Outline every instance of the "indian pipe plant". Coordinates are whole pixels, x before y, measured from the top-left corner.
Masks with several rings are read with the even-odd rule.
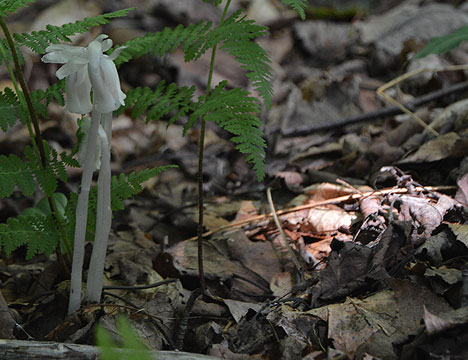
[[[246,71],[246,75],[266,105],[270,106],[272,93],[270,60],[267,54],[254,40],[268,34],[268,29],[244,17],[241,10],[228,15],[231,0],[203,0],[217,6],[222,5],[221,18],[217,24],[202,20],[198,23],[170,28],[130,40],[123,46],[113,48],[111,40],[104,34],[99,35],[85,47],[67,45],[60,42],[71,42],[70,36],[89,31],[92,27],[108,23],[113,18],[125,16],[134,9],[126,9],[59,26],[47,25],[45,30],[10,34],[4,18],[35,2],[34,0],[0,1],[0,25],[6,38],[0,42],[0,58],[8,70],[13,86],[0,92],[0,128],[5,132],[18,122],[27,127],[31,141],[22,158],[13,154],[0,156],[0,197],[10,197],[16,189],[28,197],[39,191],[44,197],[35,206],[0,225],[0,244],[8,255],[23,244],[27,247],[26,257],[30,259],[37,254],[55,252],[63,268],[71,270],[69,314],[79,309],[82,299],[82,277],[85,241],[94,241],[85,294],[86,301],[99,302],[102,290],[104,265],[113,211],[122,210],[124,200],[138,193],[143,182],[157,175],[170,166],[150,168],[124,176],[111,176],[110,165],[112,117],[128,109],[134,119],[144,114],[146,122],[168,118],[168,126],[178,119],[185,119],[184,134],[199,123],[198,203],[199,213],[198,236],[198,259],[201,287],[206,289],[203,271],[202,235],[203,231],[203,153],[206,122],[210,120],[233,135],[231,140],[252,166],[260,182],[264,176],[265,143],[260,128],[260,100],[243,89],[229,87],[226,80],[214,85],[212,81],[218,47],[234,56]],[[124,94],[121,90],[117,66],[148,53],[158,56],[172,53],[179,48],[184,52],[186,62],[198,60],[206,52],[211,51],[211,62],[204,95],[194,99],[195,87],[181,87],[161,81],[156,88],[138,87]],[[41,135],[39,121],[48,118],[47,107],[54,100],[71,112],[81,115],[76,145],[70,153],[57,153]],[[24,45],[42,56],[42,62],[62,64],[56,73],[59,81],[45,90],[29,91],[21,71],[24,61],[20,50]],[[81,185],[78,191],[65,195],[57,191],[58,181],[67,182],[66,166],[82,167]],[[305,19],[306,0],[282,0]],[[97,186],[91,185],[94,171],[99,171]]]

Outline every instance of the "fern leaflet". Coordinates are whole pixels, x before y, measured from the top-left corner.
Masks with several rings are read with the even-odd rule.
[[[167,165],[143,170],[138,173],[132,172],[127,177],[122,173],[118,178],[113,175],[111,185],[111,207],[113,211],[122,210],[124,209],[123,200],[127,199],[139,193],[142,189],[141,184],[146,181],[158,175],[169,168],[177,167],[174,165]]]
[[[295,10],[300,16],[301,20],[305,20],[306,16],[305,10],[307,9],[308,5],[306,0],[282,0],[283,3],[288,6]]]
[[[55,44],[61,42],[59,41],[71,42],[70,36],[77,34],[88,32],[93,27],[100,25],[107,24],[110,19],[127,15],[128,12],[134,10],[134,8],[129,8],[93,17],[86,18],[82,20],[60,26],[47,25],[46,30],[34,31],[31,33],[17,33],[13,34],[13,38],[19,46],[26,46],[28,47],[37,53],[41,54],[45,53],[45,50],[50,43]]]
[[[252,40],[268,34],[268,28],[254,24],[254,21],[240,17],[242,11],[237,11],[227,19],[221,26],[213,28],[210,22],[202,21],[198,24],[185,27],[180,25],[173,29],[166,28],[161,32],[146,35],[141,38],[136,38],[126,43],[126,47],[115,61],[117,65],[129,60],[134,56],[139,57],[146,53],[161,56],[167,53],[173,53],[180,45],[184,53],[186,62],[199,59],[205,53],[219,43],[223,44],[221,48],[232,54],[242,65],[253,84],[265,101],[266,105],[270,107],[272,94],[270,61],[267,53],[257,44]]]
[[[19,8],[28,6],[36,1],[37,0],[5,0],[0,2],[0,16],[4,16],[8,14],[9,13],[15,13]]]
[[[264,100],[267,107],[271,107],[271,100],[273,93],[271,82],[272,77],[269,57],[264,49],[253,41],[241,40],[228,40],[220,48],[227,50],[232,55],[236,57],[237,61],[243,64],[241,67],[247,71],[246,75],[252,83],[254,87],[260,94]]]
[[[167,115],[171,115],[169,121],[169,125],[190,111],[192,98],[195,91],[195,87],[183,87],[179,89],[176,84],[172,83],[166,86],[165,81],[160,81],[157,87],[154,91],[147,87],[134,89],[127,92],[127,96],[125,100],[125,105],[118,110],[118,113],[122,113],[126,108],[132,108],[131,116],[135,118],[146,113],[146,122],[153,120],[158,120]]]
[[[13,127],[15,124],[18,118],[23,125],[25,122],[25,116],[20,102],[17,96],[13,90],[8,87],[4,89],[4,92],[0,92],[0,109],[2,116],[0,119],[0,127],[5,133],[9,127]]]
[[[227,82],[223,81],[215,87],[206,101],[204,96],[199,98],[198,107],[190,116],[184,130],[185,132],[194,125],[198,118],[203,117],[207,120],[216,122],[221,127],[228,131],[235,136],[231,138],[231,141],[237,144],[235,148],[244,154],[248,154],[246,161],[252,165],[260,182],[264,177],[264,164],[266,143],[262,137],[262,131],[259,129],[261,122],[255,114],[259,112],[260,108],[256,99],[250,96],[247,91],[237,88],[230,90],[225,89]]]
[[[142,37],[132,39],[124,44],[127,48],[123,50],[114,62],[118,66],[123,63],[128,61],[133,57],[140,57],[145,54],[150,53],[160,56],[165,54],[174,52],[180,45],[184,44],[184,49],[188,49],[192,45],[202,41],[211,27],[213,23],[205,21],[201,21],[200,23],[187,26],[179,25],[175,29],[165,28],[163,31],[155,33],[150,33]]]
[[[31,196],[34,193],[35,185],[33,177],[30,173],[29,167],[27,163],[22,161],[18,156],[12,154],[7,157],[3,155],[0,156],[0,198],[8,197],[11,196],[16,185],[17,185],[23,194],[27,196]]]
[[[31,259],[34,255],[42,253],[50,254],[54,251],[60,239],[54,220],[51,216],[41,216],[36,213],[30,213],[26,212],[15,218],[9,218],[6,223],[0,224],[0,247],[3,247],[6,253],[9,254],[17,248],[23,245],[27,245],[27,250],[26,259]]]

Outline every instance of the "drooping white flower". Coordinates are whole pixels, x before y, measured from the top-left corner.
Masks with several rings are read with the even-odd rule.
[[[103,53],[112,47],[112,40],[108,39],[107,35],[101,34],[86,47],[55,44],[57,45],[50,45],[46,50],[47,54],[42,57],[42,61],[48,63],[65,64],[57,70],[56,74],[59,79],[66,78],[66,109],[71,112],[82,114],[90,112],[93,108],[102,113],[106,113],[114,111],[124,104],[125,95],[121,90],[117,69],[113,61],[125,47],[121,47],[117,49],[109,56]],[[92,87],[93,91],[93,102],[91,103],[90,91]]]

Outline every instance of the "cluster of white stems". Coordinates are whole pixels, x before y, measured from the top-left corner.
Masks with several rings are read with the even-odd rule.
[[[105,259],[112,218],[110,189],[111,181],[110,161],[112,112],[124,104],[125,94],[121,91],[119,78],[116,67],[113,61],[120,53],[124,47],[117,48],[110,56],[103,54],[112,47],[112,42],[107,35],[101,34],[86,47],[66,45],[51,45],[46,50],[47,54],[42,57],[42,62],[63,64],[56,73],[59,79],[66,78],[66,102],[65,106],[68,111],[79,114],[86,114],[91,113],[91,118],[84,116],[82,128],[85,133],[78,155],[78,159],[83,169],[80,191],[77,204],[71,279],[70,299],[68,311],[70,314],[80,308],[82,296],[81,292],[88,208],[88,201],[93,172],[99,168],[97,212],[95,237],[87,281],[86,294],[86,300],[99,303],[102,290]]]

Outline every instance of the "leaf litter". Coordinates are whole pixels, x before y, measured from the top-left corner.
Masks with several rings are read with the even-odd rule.
[[[345,22],[334,21],[332,7],[329,18],[298,23],[272,1],[255,2],[248,13],[273,26],[272,35],[261,42],[273,51],[276,95],[272,109],[263,115],[269,150],[267,165],[268,181],[261,185],[232,147],[227,147],[225,134],[214,128],[207,143],[206,204],[205,270],[210,297],[197,295],[198,281],[196,242],[192,239],[196,232],[195,133],[180,138],[181,122],[167,129],[163,124],[141,125],[141,121],[123,113],[115,122],[113,169],[118,173],[156,164],[180,164],[146,185],[141,195],[126,203],[127,209],[115,215],[106,264],[105,292],[102,304],[87,304],[75,315],[66,319],[67,275],[58,272],[53,257],[39,256],[25,263],[23,250],[0,260],[1,293],[10,312],[3,323],[19,324],[2,337],[94,344],[93,327],[99,323],[117,337],[116,314],[124,313],[147,345],[152,349],[181,350],[232,359],[322,359],[334,356],[351,359],[416,359],[437,356],[461,357],[467,353],[468,259],[467,196],[466,90],[439,97],[413,110],[439,134],[432,134],[406,115],[377,115],[386,106],[374,94],[386,81],[412,69],[412,56],[429,37],[444,35],[468,23],[467,12],[451,4],[404,2],[378,14],[359,1],[355,2],[371,14]],[[130,23],[128,31],[152,31],[157,24],[204,18],[203,7],[170,6],[167,1],[141,1],[143,21],[138,25]],[[458,71],[449,76],[427,72],[421,80],[399,83],[391,96],[404,103],[467,80],[464,72]],[[203,60],[187,69],[177,54],[156,68],[156,78],[144,74],[147,84],[167,78],[183,86],[188,82],[202,84],[206,67]],[[295,267],[266,201],[266,186],[271,187],[276,214],[301,267]],[[446,54],[434,56],[437,66],[459,65],[460,59],[468,59],[467,48],[463,46]],[[237,86],[245,86],[239,79],[229,57],[224,57],[216,77],[227,78]],[[50,133],[62,149],[72,146],[57,134],[67,116],[56,109],[49,126],[59,130]],[[1,200],[0,213],[3,218],[17,214],[29,204],[20,198],[17,203]],[[33,87],[51,79],[42,67],[34,65],[30,80]],[[122,71],[127,87],[139,85],[130,68]],[[378,113],[365,122],[342,122],[370,111]],[[7,138],[1,138],[2,150],[11,151]],[[12,129],[9,135],[26,139],[19,129]],[[319,124],[326,124],[329,130],[311,131]],[[102,11],[110,10],[105,2],[96,1]],[[139,60],[150,67],[151,59]],[[258,12],[265,5],[268,13]],[[333,34],[341,34],[337,43]]]

